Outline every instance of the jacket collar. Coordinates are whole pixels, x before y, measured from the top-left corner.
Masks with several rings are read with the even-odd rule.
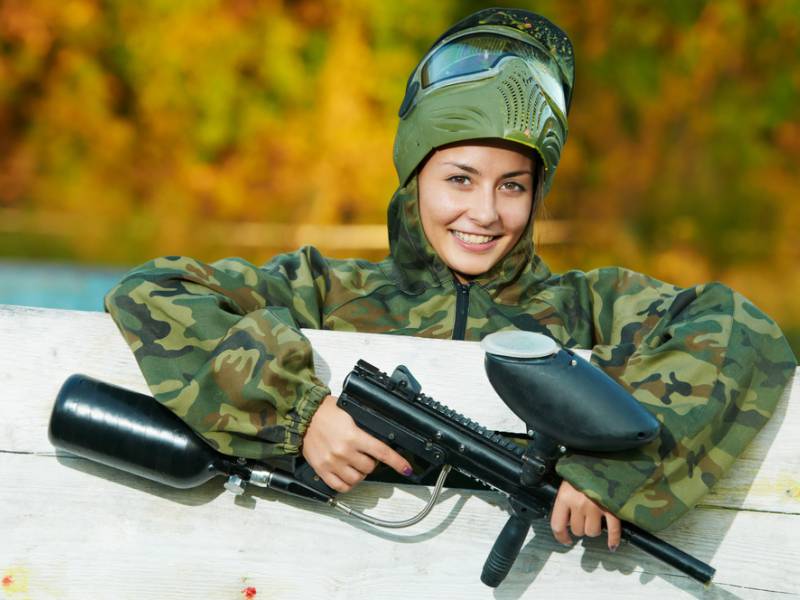
[[[406,186],[398,188],[391,200],[388,211],[388,226],[390,253],[394,266],[393,276],[399,286],[408,293],[419,294],[432,287],[452,286],[456,278],[441,258],[437,255],[424,234],[419,213],[417,176],[413,175]],[[511,251],[488,271],[472,280],[475,285],[479,285],[496,301],[502,303],[516,303],[524,293],[540,286],[550,275],[550,270],[535,253],[532,238],[533,223],[529,222],[525,231]]]

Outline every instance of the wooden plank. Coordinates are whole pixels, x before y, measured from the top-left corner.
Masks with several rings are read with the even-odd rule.
[[[478,582],[481,565],[508,514],[497,494],[448,490],[429,518],[407,531],[377,532],[321,507],[256,490],[237,500],[222,491],[220,479],[195,490],[174,490],[75,457],[55,456],[45,434],[50,411],[58,387],[70,373],[81,372],[140,391],[147,391],[132,355],[107,314],[0,307],[0,469],[5,484],[0,488],[0,577],[9,583],[1,588],[8,597],[53,598],[242,598],[246,587],[256,588],[257,597],[405,598],[409,597],[516,598],[524,595],[605,598],[625,596],[731,598],[773,598],[800,594],[798,486],[800,415],[787,390],[777,415],[703,505],[664,533],[664,537],[716,566],[718,574],[709,590],[628,546],[611,555],[594,539],[567,550],[556,543],[543,522],[502,588],[493,592]],[[515,418],[500,402],[482,375],[482,356],[477,344],[390,336],[310,331],[319,373],[335,388],[359,357],[389,371],[401,359],[420,380],[426,392],[492,428],[513,429]],[[416,512],[429,492],[426,488],[364,484],[347,497],[357,507],[395,518]],[[800,378],[796,377],[790,394],[800,399]]]
[[[478,581],[481,566],[507,515],[495,494],[448,490],[426,521],[400,532],[375,531],[319,506],[256,489],[239,500],[221,490],[221,478],[196,490],[174,490],[77,458],[0,454],[0,469],[5,473],[27,474],[26,478],[6,478],[0,493],[0,506],[16,508],[0,512],[0,528],[4,533],[0,561],[1,577],[25,569],[32,590],[52,591],[52,597],[82,598],[98,584],[112,593],[92,597],[235,598],[242,588],[253,586],[267,597],[352,598],[385,598],[431,597],[488,598],[495,594]],[[756,597],[764,589],[783,595],[800,593],[800,563],[796,560],[798,516],[710,509],[698,509],[663,536],[716,566],[715,594],[727,591],[742,597]],[[558,545],[542,522],[524,549],[518,563],[497,595],[514,598],[526,591],[543,598],[591,592],[591,598],[619,598],[623,590],[653,597],[686,597],[706,593],[703,587],[627,545],[612,555],[596,539],[568,548]],[[385,517],[411,514],[420,508],[428,490],[415,487],[366,484],[348,497],[354,506]]]

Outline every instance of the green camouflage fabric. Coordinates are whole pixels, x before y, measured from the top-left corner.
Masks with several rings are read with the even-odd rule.
[[[308,422],[328,390],[314,374],[311,348],[300,327],[452,339],[456,325],[457,282],[423,235],[417,205],[416,177],[395,193],[389,208],[390,256],[381,262],[327,259],[311,246],[278,256],[260,268],[236,257],[208,264],[181,257],[160,258],[134,269],[107,295],[106,306],[132,349],[154,396],[222,452],[259,460],[298,454]],[[653,531],[666,527],[695,504],[724,473],[768,419],[797,363],[777,325],[739,294],[718,283],[682,289],[619,267],[554,275],[534,252],[530,228],[504,260],[470,283],[464,339],[476,341],[494,331],[517,329],[545,333],[566,347],[593,349],[592,361],[615,378],[663,423],[661,436],[642,449],[608,456],[568,454],[557,463],[558,473],[617,515]]]

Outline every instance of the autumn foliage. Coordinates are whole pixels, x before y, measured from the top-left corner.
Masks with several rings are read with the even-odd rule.
[[[398,108],[410,68],[445,27],[475,9],[505,3],[344,0],[339,1],[173,0],[1,0],[0,5],[0,256],[58,258],[108,264],[132,264],[160,254],[190,254],[206,260],[237,253],[259,263],[299,241],[285,233],[294,225],[381,224],[396,180],[390,158]],[[800,1],[651,2],[647,0],[542,1],[516,3],[548,16],[568,32],[576,47],[577,80],[566,150],[547,203],[548,219],[563,226],[559,244],[541,244],[540,251],[556,270],[621,264],[683,285],[719,278],[743,292],[778,320],[800,350],[800,118]],[[331,253],[377,257],[383,252],[353,236],[351,248],[324,248]]]

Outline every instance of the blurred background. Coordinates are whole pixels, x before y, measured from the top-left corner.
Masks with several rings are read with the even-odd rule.
[[[0,303],[101,310],[103,294],[126,269],[160,254],[185,254],[209,261],[235,254],[260,264],[276,253],[312,243],[331,256],[383,257],[386,252],[385,211],[396,183],[391,154],[397,112],[410,69],[445,28],[471,11],[505,2],[401,0],[282,1],[230,0],[0,0]],[[545,15],[565,29],[575,43],[577,80],[570,118],[570,134],[545,214],[535,230],[539,252],[555,271],[620,264],[684,286],[717,279],[737,288],[777,320],[800,355],[800,1],[736,0],[661,2],[646,0],[543,0],[513,3]]]

